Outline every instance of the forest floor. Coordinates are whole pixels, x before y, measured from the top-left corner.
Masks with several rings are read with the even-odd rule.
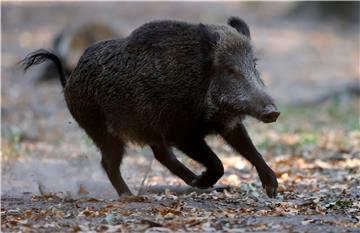
[[[359,115],[360,99],[346,93],[345,89],[359,81],[359,54],[358,33],[322,24],[314,25],[306,21],[282,20],[286,16],[275,17],[263,14],[257,18],[233,4],[208,4],[200,9],[185,4],[144,7],[141,17],[135,14],[140,9],[126,2],[120,7],[114,3],[92,3],[80,8],[75,4],[66,3],[52,5],[47,3],[41,7],[16,3],[3,6],[2,31],[2,88],[1,211],[1,232],[8,232],[322,232],[360,232],[360,128]],[[54,34],[64,25],[80,17],[90,18],[94,9],[98,10],[98,17],[104,19],[110,15],[126,35],[134,27],[150,19],[150,12],[162,18],[172,17],[197,21],[218,21],[226,16],[239,13],[248,17],[253,29],[254,43],[261,58],[259,68],[270,92],[278,102],[281,115],[275,124],[263,124],[254,120],[246,120],[246,125],[255,144],[277,176],[279,184],[278,196],[273,199],[266,197],[255,170],[247,161],[237,154],[218,136],[205,139],[224,164],[225,174],[213,189],[200,190],[189,187],[154,160],[150,150],[130,145],[121,168],[124,178],[135,195],[119,199],[100,166],[100,154],[91,141],[72,119],[65,105],[58,80],[40,83],[34,78],[39,70],[34,69],[26,75],[12,65],[28,52],[41,47],[49,47]],[[203,168],[176,150],[179,159],[191,169],[200,174]]]
[[[255,122],[249,122],[251,133],[258,147],[271,167],[275,170],[279,183],[279,193],[276,199],[269,199],[262,189],[255,170],[249,163],[229,149],[220,138],[208,138],[208,142],[224,163],[225,175],[212,190],[198,190],[190,188],[154,160],[147,149],[130,148],[122,166],[122,171],[133,192],[140,195],[118,199],[99,166],[92,162],[100,157],[92,144],[83,142],[88,147],[86,152],[73,157],[65,156],[53,158],[43,155],[49,153],[63,155],[71,149],[58,149],[58,145],[14,139],[5,149],[13,150],[6,155],[14,154],[15,158],[7,158],[3,163],[3,187],[8,188],[8,193],[2,196],[2,231],[19,230],[25,232],[29,230],[48,232],[60,231],[149,232],[211,232],[358,232],[360,225],[360,133],[356,115],[353,111],[360,102],[353,101],[340,114],[335,110],[340,107],[331,102],[317,109],[324,113],[310,120],[315,109],[282,109],[283,114],[278,123],[273,125],[260,125]],[[180,159],[195,171],[201,171],[201,167],[189,160],[183,155],[179,155]],[[29,192],[13,194],[20,190],[29,190]],[[18,178],[20,173],[25,179]],[[330,130],[328,124],[333,125]]]

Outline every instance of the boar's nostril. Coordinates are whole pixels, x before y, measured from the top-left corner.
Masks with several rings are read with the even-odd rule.
[[[272,110],[264,112],[261,116],[261,120],[266,123],[268,123],[275,122],[280,114],[281,113],[277,110]]]

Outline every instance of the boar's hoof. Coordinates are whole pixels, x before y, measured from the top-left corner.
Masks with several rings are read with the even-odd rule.
[[[211,180],[206,173],[204,173],[202,174],[193,180],[190,184],[190,186],[195,187],[201,189],[205,189],[212,188],[215,182],[211,182]]]
[[[274,198],[276,197],[278,184],[275,173],[269,168],[270,169],[265,172],[266,171],[260,171],[259,173],[260,179],[262,183],[263,188],[265,188],[267,194],[270,198]]]
[[[127,192],[124,192],[120,194],[119,195],[120,198],[132,196],[134,195],[130,192],[126,191]]]
[[[201,189],[206,189],[214,187],[211,185],[210,186],[202,183],[199,179],[197,179],[193,180],[190,184],[193,188],[194,187]]]
[[[264,185],[266,186],[264,187],[268,196],[268,197],[272,198],[276,198],[277,192],[277,188],[275,187],[268,186]]]

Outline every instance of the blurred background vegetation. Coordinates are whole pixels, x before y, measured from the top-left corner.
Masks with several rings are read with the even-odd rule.
[[[260,59],[259,69],[269,91],[279,105],[282,115],[276,124],[264,125],[252,120],[247,122],[255,142],[274,167],[278,157],[296,158],[306,156],[311,160],[317,157],[326,161],[337,156],[341,158],[359,156],[359,76],[359,2],[213,2],[209,3],[193,2],[83,2],[64,2],[60,3],[44,2],[1,3],[2,45],[1,80],[2,146],[3,176],[2,189],[5,193],[28,190],[37,191],[39,183],[45,184],[51,190],[77,190],[76,183],[91,179],[108,184],[97,163],[100,157],[92,143],[78,127],[69,114],[63,99],[61,87],[51,66],[45,65],[37,67],[24,74],[15,64],[28,53],[39,48],[53,49],[61,56],[70,73],[83,50],[89,43],[109,37],[123,37],[145,22],[158,19],[172,19],[208,23],[225,23],[229,16],[239,16],[249,24],[256,53]],[[149,151],[132,146],[129,150],[129,163],[138,168],[126,169],[125,174],[135,185],[141,182],[135,179],[143,172],[148,160],[134,154],[151,155]],[[233,156],[219,138],[210,138],[209,142],[222,157]],[[63,177],[71,177],[74,188],[67,182],[58,180],[59,173]],[[168,172],[161,168],[156,168],[163,173]]]

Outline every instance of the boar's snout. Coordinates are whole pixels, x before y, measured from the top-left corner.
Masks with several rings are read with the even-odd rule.
[[[280,114],[280,113],[275,105],[269,105],[267,106],[266,106],[264,111],[261,113],[260,118],[264,123],[270,123],[275,122]]]

